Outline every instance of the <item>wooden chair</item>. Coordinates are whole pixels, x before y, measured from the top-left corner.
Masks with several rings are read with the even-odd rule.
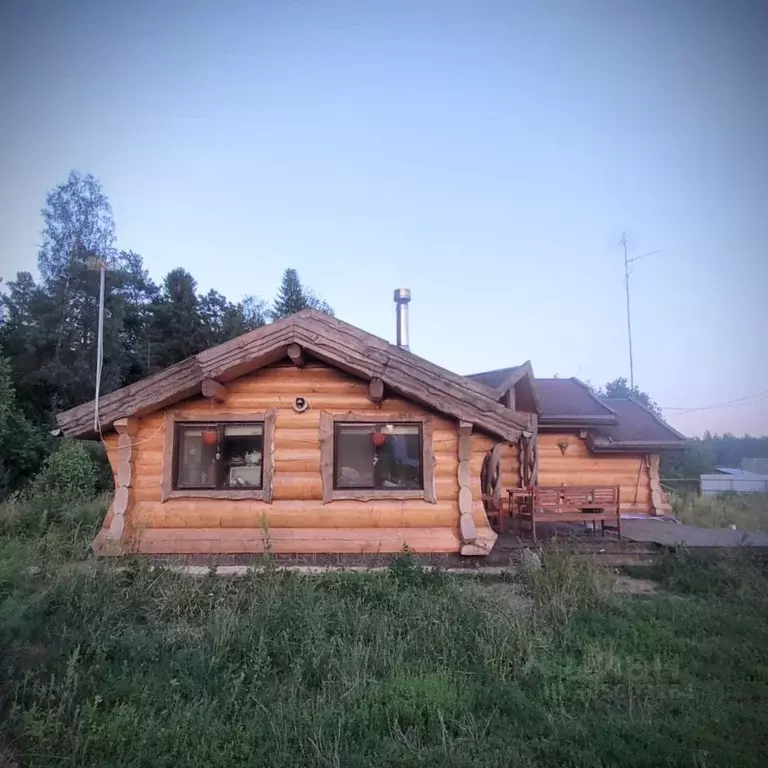
[[[503,533],[505,526],[505,518],[509,518],[512,513],[512,509],[508,501],[502,498],[498,498],[498,508],[493,510],[493,499],[483,496],[482,498],[486,509],[486,513],[491,528],[499,534]]]
[[[619,540],[621,537],[620,498],[620,486],[561,486],[539,486],[535,488],[532,503],[528,508],[522,508],[519,516],[521,531],[524,523],[529,524],[532,537],[536,540],[536,522],[593,522],[593,527],[597,521],[601,521],[601,533],[605,535],[605,521],[615,519]]]
[[[534,492],[533,488],[515,488],[507,490],[509,515],[512,520],[519,520],[524,513],[528,512],[533,502]]]

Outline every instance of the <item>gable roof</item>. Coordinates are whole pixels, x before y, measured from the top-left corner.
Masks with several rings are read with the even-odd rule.
[[[595,426],[616,424],[618,420],[615,412],[598,398],[585,383],[575,378],[536,378],[536,385],[540,407],[539,423],[543,425],[584,426]]]
[[[540,409],[533,370],[529,360],[520,365],[476,374],[471,374],[467,377],[488,387],[494,389],[497,399],[501,400],[509,390],[514,389],[516,394],[515,409],[519,411],[538,413]]]
[[[590,448],[597,452],[601,451],[640,450],[646,451],[684,447],[687,439],[658,416],[636,400],[629,398],[601,398],[618,417],[618,423],[614,425],[605,425],[590,430],[588,441]]]
[[[523,429],[530,428],[530,420],[497,402],[489,388],[449,371],[354,326],[315,310],[305,310],[289,317],[245,334],[199,353],[158,373],[100,398],[99,410],[102,429],[110,429],[117,419],[155,412],[174,403],[201,394],[203,379],[212,379],[224,383],[286,357],[289,344],[298,344],[314,357],[358,377],[369,380],[379,378],[392,391],[439,412],[474,424],[485,431],[512,442],[517,442]],[[92,401],[57,415],[57,423],[65,436],[85,436],[93,434],[94,405]]]
[[[505,385],[509,379],[517,379],[519,373],[527,368],[525,367],[530,365],[529,361],[521,365],[478,373],[470,374],[466,377],[480,383],[493,389],[498,389]]]

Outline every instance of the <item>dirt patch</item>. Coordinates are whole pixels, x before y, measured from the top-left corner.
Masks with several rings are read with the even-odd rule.
[[[649,595],[656,594],[659,585],[655,581],[644,579],[633,578],[626,576],[617,576],[613,588],[614,592],[620,594]]]

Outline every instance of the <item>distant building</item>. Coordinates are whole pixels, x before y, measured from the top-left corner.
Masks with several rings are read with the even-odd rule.
[[[714,495],[728,492],[751,493],[768,493],[768,472],[761,473],[747,470],[743,465],[760,467],[762,462],[768,463],[766,459],[744,459],[740,468],[717,467],[714,473],[700,475],[701,494],[706,495]]]

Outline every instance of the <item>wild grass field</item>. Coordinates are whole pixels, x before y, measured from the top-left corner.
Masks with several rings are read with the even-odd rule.
[[[768,532],[768,494],[760,493],[741,494],[737,493],[725,493],[711,496],[694,493],[674,493],[670,495],[673,516],[683,523],[710,528],[723,528],[733,525],[740,530]]]
[[[98,504],[57,512],[5,506],[0,515],[0,764],[24,766],[537,766],[695,766],[765,766],[768,749],[768,570],[765,559],[667,557],[649,575],[658,580],[660,590],[652,596],[620,595],[611,590],[613,574],[557,551],[546,557],[544,570],[492,580],[422,570],[405,555],[384,572],[301,575],[272,568],[240,578],[191,577],[132,561],[124,571],[90,557],[88,546],[101,510]]]

